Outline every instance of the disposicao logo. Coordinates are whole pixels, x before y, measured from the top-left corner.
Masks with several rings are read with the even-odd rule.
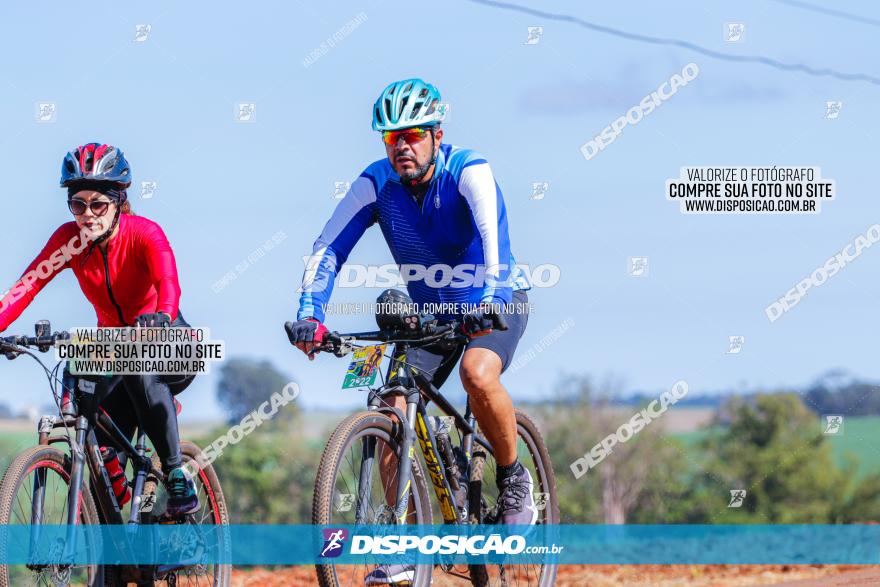
[[[319,556],[325,558],[338,557],[344,550],[344,544],[348,537],[348,531],[344,529],[322,529],[324,540],[323,546]]]

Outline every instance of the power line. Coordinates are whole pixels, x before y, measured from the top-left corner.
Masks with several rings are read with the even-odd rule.
[[[862,16],[840,11],[809,3],[796,0],[773,0],[780,3],[786,4],[813,11],[853,21],[862,24],[866,24],[874,26],[880,26],[880,21]]]
[[[574,16],[550,13],[531,8],[494,0],[469,0],[472,2],[506,10],[517,11],[547,19],[560,21],[569,22],[594,31],[636,41],[657,45],[674,46],[689,50],[715,59],[745,63],[760,63],[778,69],[788,71],[798,71],[816,77],[831,77],[845,81],[862,81],[880,86],[880,78],[862,73],[847,73],[828,68],[818,69],[804,64],[786,63],[768,57],[731,55],[705,48],[690,42],[677,39],[656,37],[628,32],[586,21]]]

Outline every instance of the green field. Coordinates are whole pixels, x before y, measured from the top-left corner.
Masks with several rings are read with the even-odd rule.
[[[880,471],[880,417],[876,416],[868,417],[845,417],[843,435],[829,435],[828,438],[832,445],[835,456],[839,463],[843,462],[844,455],[848,453],[854,454],[859,459],[859,476]]]
[[[843,435],[830,435],[826,438],[831,443],[834,454],[839,464],[843,464],[844,455],[851,454],[858,458],[860,476],[873,472],[880,471],[880,416],[869,416],[865,417],[845,417]],[[0,473],[4,470],[12,456],[36,442],[36,426],[16,421],[13,425],[0,422]],[[671,434],[672,436],[683,443],[688,450],[695,451],[700,440],[718,429],[709,428]],[[320,449],[323,445],[324,439],[320,437],[315,437],[309,439],[314,449]],[[342,418],[337,415],[333,415],[337,420]],[[322,427],[326,427],[327,422],[322,422]]]
[[[839,465],[843,465],[845,455],[850,454],[855,456],[858,460],[860,477],[875,472],[880,472],[880,416],[863,416],[861,417],[845,417],[842,435],[828,435],[827,439],[831,444],[834,457]],[[682,442],[688,450],[696,451],[698,442],[714,431],[720,431],[719,427],[675,434],[672,436]]]

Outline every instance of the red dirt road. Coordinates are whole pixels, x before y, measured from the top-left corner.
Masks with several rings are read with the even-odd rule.
[[[833,587],[880,585],[880,567],[844,566],[781,566],[690,565],[584,566],[565,565],[559,568],[557,586],[562,587],[600,587],[621,586],[654,587],[728,587],[782,585],[786,587]],[[308,587],[316,585],[314,568],[310,566],[271,569],[233,570],[232,587]],[[466,586],[469,582],[453,577],[443,576],[436,572],[433,586]]]

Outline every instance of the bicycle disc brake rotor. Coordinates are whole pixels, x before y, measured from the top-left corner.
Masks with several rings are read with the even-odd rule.
[[[378,525],[390,525],[395,523],[395,518],[393,509],[387,504],[383,504],[381,508],[377,511],[375,522]]]

